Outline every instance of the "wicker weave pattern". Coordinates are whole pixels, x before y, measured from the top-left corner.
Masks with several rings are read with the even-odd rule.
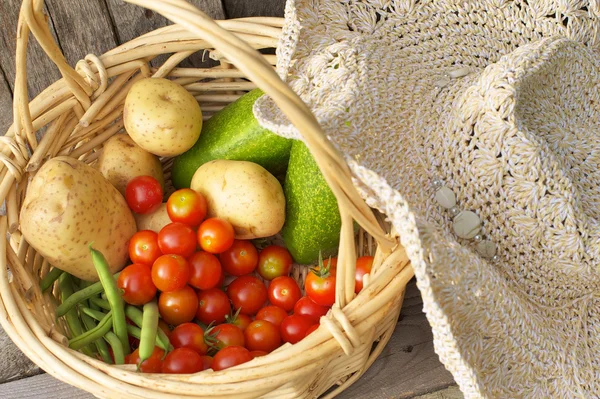
[[[387,223],[366,205],[351,182],[351,172],[338,151],[324,136],[319,124],[306,106],[274,72],[274,57],[262,55],[255,50],[277,46],[283,21],[275,18],[256,18],[215,22],[183,0],[128,0],[160,13],[177,23],[139,37],[100,56],[89,55],[74,68],[68,65],[48,30],[42,1],[24,0],[20,16],[17,43],[17,78],[15,84],[14,123],[0,140],[0,198],[6,199],[7,216],[0,218],[0,235],[9,239],[0,241],[0,323],[19,348],[36,363],[57,378],[104,398],[273,398],[315,398],[328,391],[327,397],[333,397],[357,380],[379,355],[394,331],[402,303],[404,289],[413,272],[405,252]],[[296,345],[284,345],[275,352],[234,368],[218,372],[204,372],[193,375],[145,375],[135,372],[135,366],[111,366],[65,347],[69,329],[55,317],[57,287],[50,293],[41,294],[38,284],[52,266],[26,242],[19,230],[19,213],[30,178],[46,160],[59,155],[68,155],[93,165],[100,155],[104,141],[123,130],[122,114],[125,97],[129,89],[137,80],[148,76],[173,78],[195,96],[207,117],[257,85],[274,98],[288,116],[299,128],[339,203],[342,226],[337,272],[336,304],[322,320],[319,329]],[[29,103],[27,96],[26,50],[31,31],[64,76]],[[367,253],[375,255],[372,272],[359,296],[354,295],[355,257]],[[179,63],[194,52],[205,50],[221,65],[208,69],[176,68]],[[295,267],[292,276],[302,283],[308,271],[305,267]],[[171,54],[158,69],[148,63],[160,54]],[[171,161],[163,158],[165,176],[168,180]],[[362,226],[359,235],[354,235],[354,220]]]
[[[597,311],[599,240],[598,224],[600,129],[600,9],[597,2],[504,1],[364,2],[323,0],[289,3],[280,53],[279,72],[310,106],[333,142],[344,152],[368,203],[388,214],[412,261],[433,330],[437,352],[467,397],[599,397],[598,379],[599,315]],[[501,261],[493,264],[478,256],[471,242],[455,239],[450,216],[433,200],[432,177],[440,177],[456,194],[461,208],[475,211],[483,220],[486,233],[497,245]],[[285,136],[297,137],[297,132],[266,98],[254,109],[263,124]]]

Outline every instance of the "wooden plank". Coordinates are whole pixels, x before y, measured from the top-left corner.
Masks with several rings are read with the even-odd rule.
[[[0,385],[0,399],[18,399],[33,398],[56,399],[94,399],[93,395],[63,383],[47,374],[43,374]]]
[[[0,383],[38,374],[42,371],[35,365],[17,348],[0,327],[0,360]],[[2,397],[2,393],[5,385],[0,385],[0,397]]]
[[[286,0],[223,0],[223,4],[225,11],[226,18],[234,18],[256,16],[266,16],[283,17]]]
[[[117,46],[117,40],[106,4],[103,0],[46,0],[49,13],[54,23],[61,47],[66,58],[70,65],[74,65],[78,60],[82,59],[89,53],[99,55]]]
[[[4,76],[4,73],[0,67],[0,135],[4,134],[12,122],[12,92],[9,85]]]
[[[0,68],[3,72],[11,91],[14,87],[15,71],[16,41],[16,34],[19,11],[21,4],[21,0],[2,0],[0,3]],[[27,54],[28,91],[30,98],[32,98],[52,83],[60,78],[60,74],[58,70],[44,52],[30,33],[30,39]],[[12,121],[12,113],[5,106],[4,100],[0,105],[0,113],[10,113]],[[50,20],[50,30],[56,38],[52,20]],[[0,134],[4,134],[6,129],[2,129]]]
[[[452,387],[435,392],[416,397],[413,399],[464,399],[464,396],[457,386],[450,386]]]
[[[106,4],[108,8],[115,30],[119,44],[132,40],[140,35],[170,24],[172,23],[162,16],[150,10],[118,0],[106,0]],[[220,0],[191,0],[190,2],[206,13],[214,19],[225,19],[223,7]],[[184,67],[195,67],[208,66],[207,62],[202,62],[202,53],[200,52],[193,55],[180,64]],[[166,57],[159,57],[161,58],[152,64],[159,64]]]

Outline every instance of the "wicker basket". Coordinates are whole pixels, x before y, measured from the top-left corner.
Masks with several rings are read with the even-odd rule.
[[[0,322],[10,337],[29,358],[58,379],[105,398],[254,398],[258,397],[283,398],[335,396],[359,378],[378,356],[394,331],[402,303],[404,288],[413,273],[403,249],[387,225],[365,204],[353,187],[349,170],[338,151],[326,140],[317,122],[303,102],[277,77],[273,67],[275,56],[262,56],[256,49],[276,47],[283,20],[275,18],[250,18],[214,22],[183,0],[127,0],[160,13],[177,24],[148,33],[100,56],[89,55],[73,69],[66,62],[48,29],[42,1],[24,0],[20,15],[17,42],[17,73],[14,96],[14,123],[1,140],[0,198],[6,199],[7,215],[0,219],[0,234],[9,238],[0,242]],[[50,293],[41,294],[38,283],[52,268],[25,240],[19,230],[19,213],[28,182],[45,160],[60,155],[68,155],[93,164],[99,156],[104,141],[123,130],[122,113],[126,93],[135,81],[148,76],[169,77],[181,84],[196,97],[207,117],[257,85],[271,96],[300,130],[339,203],[342,223],[336,303],[316,332],[295,345],[286,344],[273,353],[234,368],[218,372],[207,371],[192,375],[157,375],[136,373],[133,366],[111,366],[66,347],[68,331],[55,317],[57,287]],[[33,34],[64,76],[29,103],[27,96],[26,54],[29,32]],[[375,254],[373,269],[360,296],[354,294],[355,257],[365,253]],[[202,49],[221,64],[209,69],[176,68],[182,60]],[[171,54],[159,68],[150,67],[149,61],[162,54]],[[297,267],[292,275],[302,284],[307,268]],[[358,235],[354,234],[353,219],[363,226]],[[163,159],[166,177],[170,167],[170,159]],[[45,130],[42,140],[37,138]]]

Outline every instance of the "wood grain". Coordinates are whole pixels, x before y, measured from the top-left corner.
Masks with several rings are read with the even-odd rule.
[[[0,131],[0,135],[4,133],[8,128],[12,122],[12,92],[9,85],[4,76],[4,72],[0,68]]]
[[[435,392],[416,397],[413,399],[464,399],[464,396],[458,387],[459,386],[450,386],[452,387]]]
[[[223,0],[223,4],[225,11],[226,18],[234,18],[256,16],[284,16],[285,0]]]
[[[115,27],[115,31],[119,45],[131,40],[142,34],[159,28],[171,24],[171,22],[162,16],[151,11],[132,4],[125,3],[121,0],[106,0],[106,4],[111,18]],[[225,16],[222,4],[220,0],[187,0],[214,19],[224,19]],[[208,66],[208,63],[202,61],[202,52],[193,55],[181,63],[181,67],[197,67]],[[160,65],[166,56],[161,56],[152,64],[156,66]]]
[[[11,91],[14,87],[15,71],[16,41],[15,37],[16,35],[18,16],[21,4],[21,0],[0,0],[0,66]],[[28,93],[30,98],[34,97],[53,82],[60,78],[60,74],[58,70],[44,52],[31,33],[27,54]],[[1,100],[0,112],[9,114],[12,121],[12,110],[5,108],[5,100]],[[50,30],[56,39],[54,27],[50,19]],[[1,129],[0,134],[4,134],[6,129]],[[5,120],[1,116],[0,120]]]
[[[103,0],[46,0],[47,7],[54,24],[60,45],[66,58],[70,65],[75,65],[78,60],[82,59],[89,53],[99,55],[117,46],[117,40],[106,4]]]

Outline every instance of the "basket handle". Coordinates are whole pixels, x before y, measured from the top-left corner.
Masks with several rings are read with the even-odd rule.
[[[326,138],[316,119],[306,105],[279,77],[274,70],[259,53],[229,31],[222,28],[208,16],[184,0],[124,0],[130,3],[155,11],[205,40],[220,51],[233,64],[270,96],[301,133],[310,151],[338,202],[342,223],[339,259],[339,264],[346,266],[337,268],[337,282],[336,297],[337,304],[342,308],[354,297],[355,249],[352,220],[356,220],[364,229],[376,239],[382,252],[389,253],[398,243],[384,232],[371,210],[362,199],[353,185],[350,169],[339,152]],[[14,102],[14,114],[15,132],[24,131],[32,150],[36,149],[37,143],[28,104],[26,65],[26,49],[30,30],[53,62],[57,65],[69,88],[85,112],[91,105],[92,88],[85,79],[70,66],[50,33],[43,9],[43,0],[24,0],[20,11],[17,38],[16,76]]]

